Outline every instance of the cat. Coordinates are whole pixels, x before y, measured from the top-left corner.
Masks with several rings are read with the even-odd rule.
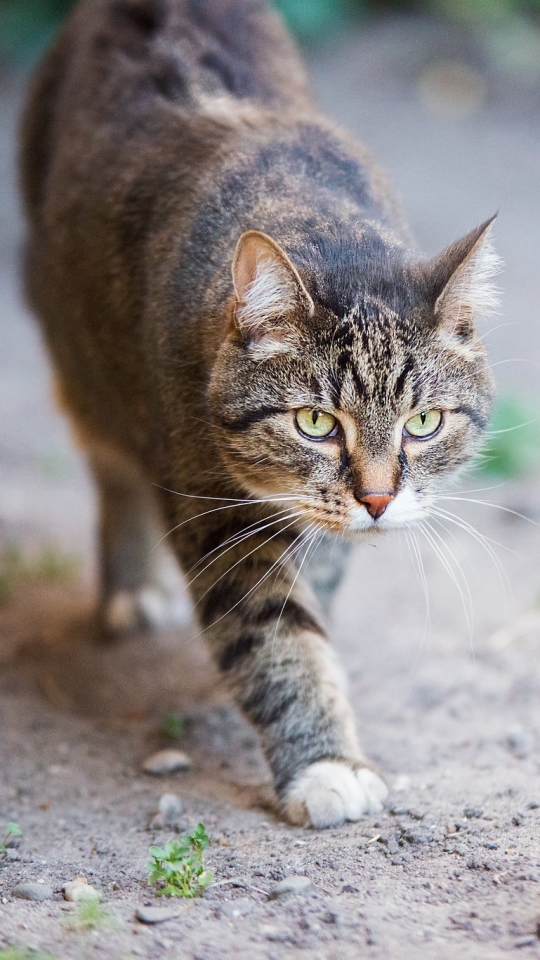
[[[492,274],[496,265],[488,220],[428,262],[412,252],[408,232],[388,185],[366,150],[321,115],[312,100],[298,53],[275,11],[263,0],[80,0],[33,80],[22,124],[22,183],[29,225],[25,272],[29,301],[40,318],[58,376],[59,394],[89,459],[101,501],[101,620],[109,633],[138,624],[173,624],[176,608],[164,546],[170,543],[188,582],[200,628],[239,708],[259,732],[283,815],[292,823],[325,828],[381,810],[388,789],[360,752],[343,670],[330,645],[325,611],[341,577],[348,542],[415,523],[427,515],[437,492],[479,449],[491,409],[494,383],[474,320],[493,306]],[[336,535],[343,549],[328,549]]]

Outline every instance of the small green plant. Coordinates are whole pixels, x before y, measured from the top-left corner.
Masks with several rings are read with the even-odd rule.
[[[35,950],[21,946],[12,945],[4,948],[0,948],[0,960],[55,960],[51,955],[43,953],[39,950]]]
[[[0,606],[10,600],[14,590],[18,587],[34,583],[66,583],[75,577],[80,566],[80,561],[76,556],[64,554],[56,547],[49,545],[44,545],[36,556],[26,557],[17,544],[7,544],[0,552]]]
[[[175,742],[180,742],[185,734],[185,722],[183,716],[173,711],[171,711],[164,714],[161,723],[159,733],[165,738]]]
[[[66,921],[66,926],[70,929],[78,931],[83,931],[101,928],[110,928],[115,926],[115,920],[99,901],[95,900],[81,900],[77,905],[77,909]]]
[[[13,822],[8,822],[5,836],[2,842],[0,842],[0,853],[5,853],[8,841],[11,838],[22,835],[22,831],[20,827],[17,823]]]
[[[149,851],[153,859],[148,863],[149,873],[149,881],[153,884],[163,884],[157,892],[161,895],[193,898],[201,895],[214,878],[213,872],[204,868],[203,852],[210,843],[204,824],[199,823],[192,833],[185,835],[178,840],[171,840],[162,848],[152,845]]]

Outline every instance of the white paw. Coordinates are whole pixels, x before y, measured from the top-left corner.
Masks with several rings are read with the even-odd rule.
[[[380,812],[388,793],[387,787],[375,773],[364,766],[355,770],[343,761],[320,761],[313,764],[299,774],[290,785],[285,800],[285,811],[290,821],[295,824],[320,828],[335,826],[347,820],[355,821],[364,815]]]
[[[137,591],[120,591],[113,595],[106,606],[104,616],[106,626],[112,633],[123,633],[138,629],[168,629],[180,626],[184,626],[189,622],[191,610],[188,602],[180,596],[171,595],[154,586],[146,586]]]

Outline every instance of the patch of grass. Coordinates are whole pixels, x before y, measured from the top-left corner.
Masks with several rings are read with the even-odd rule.
[[[30,571],[34,579],[44,581],[57,583],[60,582],[67,582],[74,578],[79,568],[79,562],[77,558],[72,555],[64,554],[54,547],[49,546],[43,548],[34,566]]]
[[[7,824],[6,833],[2,842],[0,842],[0,853],[5,853],[9,839],[14,837],[22,835],[22,831],[20,827],[17,823],[13,822],[8,822]]]
[[[534,472],[540,468],[540,411],[528,403],[515,396],[501,396],[496,403],[488,432],[488,439],[483,451],[484,457],[478,468],[478,472],[507,479],[518,479]]]
[[[171,711],[164,714],[160,724],[159,733],[165,738],[177,743],[181,741],[185,734],[185,730],[186,726],[184,718],[179,714],[173,711]]]
[[[0,948],[0,960],[55,960],[55,958],[38,950],[35,950],[21,946],[11,946],[4,948]]]
[[[57,547],[50,545],[44,545],[35,557],[26,557],[18,545],[12,543],[6,545],[0,552],[0,607],[8,602],[17,587],[39,582],[54,583],[67,583],[75,577],[80,567],[80,560],[73,555],[62,553]]]
[[[210,841],[204,824],[199,823],[192,833],[185,835],[178,840],[171,840],[162,848],[152,845],[149,851],[153,859],[148,863],[150,883],[162,886],[157,891],[159,895],[193,898],[201,895],[214,878],[213,872],[205,869],[204,865],[203,852],[208,846]]]
[[[101,928],[113,929],[118,923],[98,900],[81,900],[77,905],[77,909],[66,919],[66,926],[70,929],[78,931],[86,931]]]

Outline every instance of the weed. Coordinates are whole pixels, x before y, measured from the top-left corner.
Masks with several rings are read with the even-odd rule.
[[[17,544],[8,544],[0,552],[0,606],[9,601],[15,588],[19,586],[39,582],[60,583],[70,581],[76,574],[80,565],[78,558],[71,555],[62,554],[58,549],[50,545],[43,546],[35,558],[26,558]]]
[[[213,880],[213,872],[204,868],[203,851],[209,846],[209,839],[204,825],[200,822],[192,833],[185,835],[178,840],[171,840],[162,848],[153,845],[149,851],[153,859],[148,863],[149,873],[149,881],[153,884],[164,884],[158,891],[159,895],[176,896],[191,898],[202,895],[205,889]]]
[[[184,736],[185,732],[185,722],[183,716],[173,711],[171,711],[164,714],[161,723],[159,732],[163,737],[176,742],[180,742]]]
[[[0,844],[0,853],[5,853],[8,842],[10,838],[16,837],[21,835],[22,831],[18,824],[13,822],[8,822],[7,827],[7,831],[3,840]]]
[[[4,948],[0,948],[0,960],[54,960],[54,958],[48,954],[45,954],[40,951],[24,947],[12,945]]]
[[[116,925],[116,921],[98,900],[81,900],[77,905],[77,909],[66,921],[66,926],[70,929],[78,931],[85,931],[100,928],[108,928],[110,929]]]

